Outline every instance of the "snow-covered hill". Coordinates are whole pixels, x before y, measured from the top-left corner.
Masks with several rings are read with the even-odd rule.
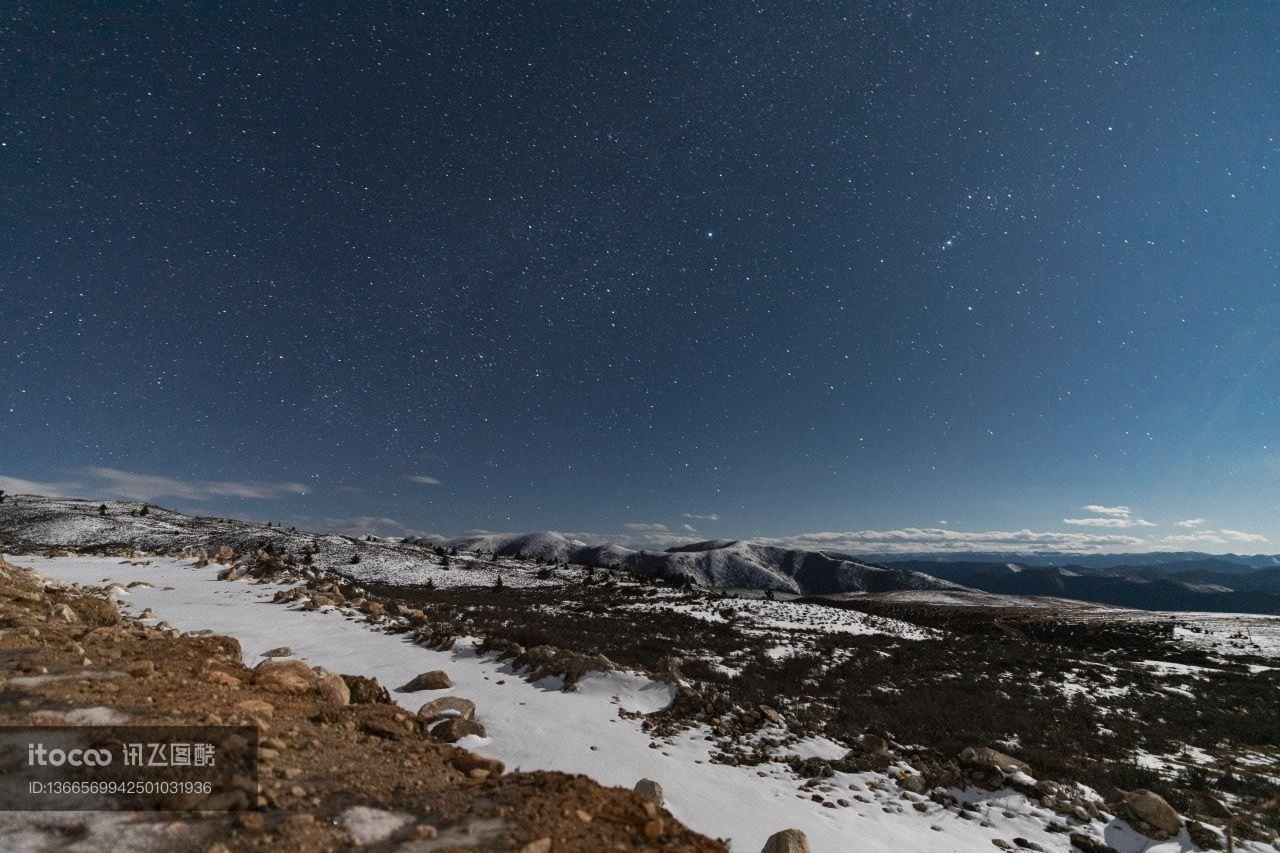
[[[525,560],[619,569],[650,577],[688,581],[699,586],[755,589],[803,595],[902,590],[953,590],[965,587],[918,572],[888,568],[819,552],[762,545],[745,540],[712,540],[659,551],[638,551],[609,543],[587,543],[552,531],[520,534],[487,534],[448,539],[426,537],[401,540],[313,533],[267,524],[222,518],[189,516],[142,502],[101,502],[20,495],[0,505],[0,545],[13,550],[59,548],[78,550],[136,549],[171,552],[227,546],[238,552],[267,548],[279,554],[307,555],[313,564],[367,582],[420,583],[430,576],[426,570],[439,564],[441,550],[484,556],[486,560],[463,559],[459,567],[480,572],[450,574],[448,585],[493,583],[500,574],[506,581],[539,583],[533,571],[521,572],[504,560]]]

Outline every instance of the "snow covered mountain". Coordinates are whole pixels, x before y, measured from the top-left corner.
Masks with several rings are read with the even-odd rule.
[[[742,540],[714,540],[675,547],[662,551],[639,551],[608,543],[590,544],[552,531],[520,534],[485,534],[448,539],[421,537],[400,540],[312,533],[273,525],[222,518],[190,516],[140,502],[101,502],[19,495],[0,505],[0,545],[27,549],[64,548],[95,550],[126,548],[172,551],[228,545],[239,552],[267,547],[281,554],[310,552],[316,564],[375,580],[395,578],[408,582],[414,570],[438,548],[495,557],[594,566],[705,586],[769,590],[800,595],[930,589],[964,589],[959,584],[915,571],[888,568],[822,552],[775,547]]]
[[[685,578],[699,586],[771,590],[802,595],[812,595],[842,592],[877,592],[908,589],[963,589],[960,585],[919,572],[898,570],[814,551],[781,548],[742,540],[711,540],[673,547],[662,551],[634,550],[610,543],[592,545],[551,532],[521,534],[492,534],[451,539],[418,538],[405,541],[499,556],[625,569],[641,575],[671,579]]]

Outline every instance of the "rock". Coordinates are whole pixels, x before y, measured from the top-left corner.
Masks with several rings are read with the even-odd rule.
[[[1140,789],[1125,793],[1124,806],[1131,816],[1147,824],[1157,832],[1166,837],[1176,835],[1181,827],[1181,821],[1177,813],[1163,797],[1149,790]],[[1150,837],[1158,837],[1147,832],[1143,832]]]
[[[1069,834],[1069,839],[1073,846],[1084,853],[1116,853],[1115,849],[1092,836],[1079,832]]]
[[[474,719],[476,707],[472,701],[461,697],[448,696],[435,699],[425,704],[418,710],[417,715],[419,719],[427,723],[433,723],[451,717],[457,717],[467,720]]]
[[[249,698],[236,703],[233,707],[237,711],[256,716],[272,717],[274,710],[274,706],[264,700]]]
[[[280,658],[291,657],[293,653],[290,647],[286,646],[280,646],[262,653],[261,657],[274,658]]]
[[[959,762],[964,765],[981,769],[992,769],[1005,773],[1021,772],[1032,776],[1032,769],[1028,764],[999,751],[986,747],[968,747],[959,754]]]
[[[316,674],[302,661],[291,659],[281,660],[269,659],[254,667],[254,683],[269,690],[285,693],[300,694],[311,690],[316,680]]]
[[[417,731],[416,720],[406,711],[396,706],[376,704],[378,705],[356,706],[359,711],[361,729],[369,734],[388,739],[399,739],[413,736]]]
[[[529,843],[520,848],[520,853],[550,853],[552,846],[552,841],[549,837],[545,837]]]
[[[800,829],[790,828],[770,835],[760,853],[812,853],[811,849],[806,836]]]
[[[236,557],[235,551],[226,545],[222,545],[216,550],[212,556],[212,560],[219,562],[226,562],[233,561]]]
[[[645,822],[643,829],[643,833],[646,839],[651,840],[657,840],[665,833],[665,821],[661,818],[654,818]]]
[[[340,676],[322,669],[316,673],[316,680],[314,686],[316,692],[323,703],[335,707],[344,707],[351,703],[351,692],[344,679]]]
[[[58,603],[53,606],[52,615],[55,619],[68,623],[79,622],[79,617],[71,607],[64,603]]]
[[[367,614],[374,616],[380,616],[385,614],[385,610],[382,604],[376,601],[369,600],[365,600],[362,604],[360,609]]]
[[[415,692],[423,690],[435,690],[449,688],[453,686],[451,679],[444,671],[437,670],[420,674],[412,679],[400,689],[405,692]]]
[[[759,706],[759,710],[763,716],[771,722],[777,724],[782,724],[783,720],[782,715],[776,710],[769,706],[763,704]]]
[[[633,788],[634,792],[646,800],[654,804],[655,807],[660,808],[664,807],[664,796],[662,788],[660,784],[650,779],[640,779]]]
[[[437,724],[431,731],[432,736],[449,743],[453,743],[468,735],[476,735],[480,737],[485,737],[485,728],[476,721],[453,717]]]
[[[213,668],[201,670],[200,677],[204,682],[211,684],[218,684],[233,687],[239,687],[241,684],[240,679],[233,674],[224,670]]]
[[[391,704],[391,699],[387,690],[374,678],[356,675],[344,675],[340,676],[349,689],[350,700],[351,704]]]
[[[505,770],[505,765],[500,760],[480,756],[474,753],[458,750],[453,760],[453,765],[461,771],[469,774],[472,770],[481,769],[487,771],[490,776],[501,776]]]

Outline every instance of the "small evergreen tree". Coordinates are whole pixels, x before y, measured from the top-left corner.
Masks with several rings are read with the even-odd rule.
[[[353,565],[358,564],[362,561],[359,553],[354,553],[349,562]]]
[[[100,517],[104,517],[107,516],[107,506],[103,502],[98,508],[97,512]]]
[[[149,512],[149,506],[145,504],[141,507],[139,512],[139,516],[147,516]]]

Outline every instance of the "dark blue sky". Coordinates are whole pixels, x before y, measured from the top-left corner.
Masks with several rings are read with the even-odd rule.
[[[1252,552],[1280,548],[1280,7],[1271,3],[991,3],[637,4],[252,4],[233,13],[214,4],[9,4],[0,23],[0,403],[0,487],[133,496],[185,509],[379,532],[556,529],[662,543],[678,536],[766,536],[853,546],[1191,547]]]

